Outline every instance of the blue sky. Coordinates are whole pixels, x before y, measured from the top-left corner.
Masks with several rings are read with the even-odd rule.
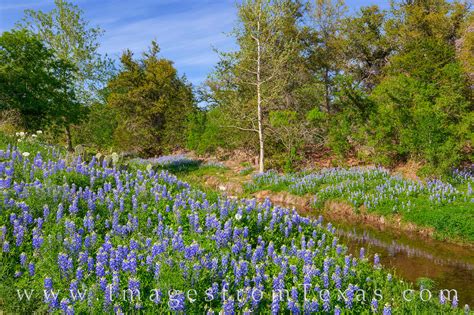
[[[233,46],[233,40],[225,35],[232,29],[236,17],[235,0],[136,0],[130,1],[120,0],[78,0],[73,2],[83,10],[86,18],[93,25],[99,25],[105,32],[101,44],[101,53],[105,53],[116,59],[126,47],[138,54],[149,46],[151,40],[156,39],[161,48],[161,55],[174,61],[180,74],[186,74],[187,78],[195,85],[202,83],[218,59],[213,47],[222,50],[230,50]],[[53,0],[0,0],[0,32],[11,29],[17,21],[22,18],[24,10],[29,8],[37,10],[49,11],[53,6]],[[351,10],[355,10],[359,7],[370,4],[377,4],[383,7],[388,7],[389,0],[349,0],[345,2]]]

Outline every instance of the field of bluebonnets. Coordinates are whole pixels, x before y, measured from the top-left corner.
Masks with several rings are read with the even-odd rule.
[[[378,256],[368,259],[361,248],[360,257],[352,257],[338,240],[330,223],[301,216],[296,211],[251,200],[230,200],[216,194],[197,191],[168,172],[144,163],[115,164],[116,160],[92,158],[86,161],[55,148],[44,145],[32,137],[7,145],[13,139],[2,139],[0,154],[0,185],[2,189],[0,207],[0,311],[19,312],[48,311],[67,314],[86,313],[143,311],[222,314],[277,313],[308,314],[313,313],[347,314],[372,313],[382,314],[409,313],[464,313],[468,307],[458,308],[456,297],[448,302],[442,295],[424,303],[414,290],[412,302],[403,299],[402,292],[413,288],[411,284],[400,280],[379,264]],[[415,186],[404,191],[440,193],[432,202],[444,202],[463,196],[447,186]],[[385,191],[392,191],[400,183],[381,190],[381,197],[375,199],[349,194],[354,201],[371,204],[384,202]],[[383,170],[344,174],[336,170],[328,171],[332,178],[340,176],[385,176]],[[317,183],[317,177],[304,177],[291,188],[295,190],[310,189],[301,182]],[[338,191],[337,185],[318,197]],[[270,179],[268,172],[261,179]]]
[[[315,207],[322,208],[327,200],[337,200],[345,202],[353,206],[356,211],[363,210],[381,215],[400,215],[406,220],[420,225],[434,228],[438,236],[470,241],[474,241],[474,169],[454,170],[451,175],[442,179],[412,180],[405,178],[400,175],[393,175],[388,170],[381,167],[362,167],[342,168],[338,167],[323,169],[317,172],[305,172],[290,174],[279,174],[274,171],[270,171],[252,176],[254,180],[245,187],[250,191],[256,191],[266,189],[277,191],[286,191],[298,195],[308,194],[312,196]]]

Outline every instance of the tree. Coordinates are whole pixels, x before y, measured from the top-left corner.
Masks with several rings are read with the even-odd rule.
[[[56,57],[51,49],[47,48],[37,36],[25,30],[14,30],[10,32],[4,32],[0,37],[0,111],[15,109],[19,111],[22,117],[23,125],[27,130],[33,130],[54,124],[62,126],[79,121],[82,109],[76,98],[75,91],[70,83],[75,67],[68,62]]]
[[[356,16],[350,16],[344,20],[344,31],[343,35],[344,41],[344,69],[346,73],[351,75],[355,85],[360,85],[369,93],[379,82],[382,75],[382,70],[388,61],[393,49],[388,36],[385,33],[385,28],[387,21],[387,12],[379,10],[378,6],[362,7]]]
[[[404,0],[406,1],[392,2],[391,10],[392,18],[386,30],[398,51],[401,51],[406,44],[415,42],[420,39],[429,37],[448,44],[454,46],[455,42],[459,35],[459,31],[469,11],[469,7],[467,2],[439,0]]]
[[[310,70],[317,79],[317,82],[323,85],[324,101],[324,107],[327,112],[332,112],[332,104],[335,87],[334,80],[337,75],[341,70],[342,53],[344,50],[342,46],[343,42],[341,35],[343,28],[343,19],[345,14],[346,8],[343,0],[317,0],[311,8],[310,14],[308,19],[312,27],[309,40],[311,45],[308,51],[308,63]]]
[[[37,34],[45,42],[47,46],[53,50],[57,58],[67,61],[75,67],[72,78],[74,84],[75,92],[79,100],[84,104],[90,105],[101,95],[97,92],[103,87],[114,71],[113,67],[113,63],[107,56],[103,57],[98,53],[99,45],[99,39],[103,32],[99,27],[90,27],[88,23],[83,17],[83,13],[78,6],[63,0],[54,0],[55,6],[50,12],[35,11],[30,9],[25,11],[25,15],[22,21],[16,25],[19,28],[26,28]],[[72,143],[70,131],[70,126],[66,125],[66,133],[68,140],[68,147],[72,151]]]
[[[83,17],[83,12],[78,6],[63,0],[54,0],[55,6],[50,12],[35,11],[30,9],[25,10],[25,15],[22,21],[17,26],[21,28],[27,28],[39,35],[42,40],[55,52],[56,56],[71,63],[76,67],[75,78],[75,85],[82,102],[85,103],[90,103],[91,99],[99,97],[99,90],[102,88],[113,73],[113,66],[112,61],[106,56],[101,56],[98,51],[100,46],[99,41],[104,32],[100,27],[90,27],[88,22]]]
[[[455,44],[457,56],[461,63],[465,72],[469,77],[471,84],[471,89],[474,89],[474,25],[474,12],[471,11],[462,26],[460,30],[459,38],[456,40]]]
[[[231,34],[235,37],[239,47],[239,51],[228,53],[221,53],[221,60],[209,85],[222,109],[228,114],[227,124],[222,127],[234,128],[241,131],[254,133],[258,136],[259,166],[259,171],[264,172],[266,126],[268,126],[268,114],[271,109],[283,106],[281,99],[284,94],[289,82],[289,63],[296,54],[298,44],[295,38],[288,38],[285,34],[292,22],[289,18],[296,15],[297,7],[290,1],[248,0],[238,6],[239,23]]]
[[[128,50],[124,52],[121,58],[122,70],[108,84],[109,93],[108,98],[108,104],[117,115],[118,125],[114,133],[115,143],[121,149],[150,156],[168,151],[185,145],[186,125],[188,115],[194,110],[194,102],[191,88],[184,78],[178,77],[177,72],[171,61],[158,57],[159,49],[157,42],[153,41],[149,50],[144,53],[142,58],[134,61],[132,52]]]
[[[457,2],[450,3],[446,1],[415,1],[401,4],[394,11],[394,18],[388,31],[396,46],[396,54],[392,55],[384,71],[385,76],[370,97],[377,106],[371,118],[370,140],[379,156],[389,157],[393,161],[413,158],[424,161],[430,166],[442,171],[448,170],[470,155],[471,150],[472,106],[468,78],[456,56],[456,39],[459,35],[460,28],[467,15],[466,7]]]

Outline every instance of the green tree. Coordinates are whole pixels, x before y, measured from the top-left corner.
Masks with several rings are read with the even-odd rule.
[[[231,35],[235,37],[239,50],[229,53],[221,53],[221,60],[208,84],[215,102],[223,112],[222,127],[234,129],[243,132],[251,133],[250,141],[255,141],[253,135],[257,138],[259,157],[259,171],[264,172],[265,156],[265,144],[269,126],[268,119],[268,113],[273,109],[286,107],[284,96],[290,96],[289,77],[297,53],[299,45],[297,36],[299,31],[295,25],[298,18],[300,6],[291,1],[283,1],[253,0],[243,2],[238,8],[238,23]]]
[[[392,15],[385,25],[385,30],[394,49],[387,64],[383,69],[383,78],[370,97],[376,108],[371,114],[368,132],[370,141],[378,157],[389,163],[410,159],[425,161],[428,165],[439,171],[447,170],[469,157],[469,153],[471,146],[472,110],[471,93],[466,76],[456,55],[456,43],[460,36],[462,27],[467,19],[469,10],[465,3],[440,0],[419,0],[395,2],[391,10]]]
[[[386,28],[387,34],[390,38],[398,51],[402,51],[406,45],[428,37],[448,44],[454,46],[455,42],[459,35],[459,31],[470,9],[467,2],[439,0],[404,0],[402,1],[393,1],[391,10],[392,18]]]
[[[459,31],[459,37],[456,41],[455,44],[457,56],[463,67],[464,71],[469,77],[471,83],[471,87],[474,88],[474,12],[471,11],[468,15]]]
[[[75,85],[82,102],[89,103],[93,100],[100,97],[100,91],[113,73],[113,67],[112,60],[106,56],[102,56],[98,51],[100,47],[99,40],[104,32],[99,26],[91,27],[88,22],[83,18],[84,13],[79,7],[69,2],[62,0],[54,0],[55,7],[49,12],[36,11],[29,9],[25,11],[25,15],[22,21],[18,25],[19,28],[27,28],[39,35],[42,40],[54,51],[57,57],[68,61],[76,67],[75,77]]]
[[[29,130],[34,130],[55,124],[60,126],[64,126],[78,121],[84,110],[76,99],[75,90],[70,83],[74,72],[74,66],[64,60],[55,57],[54,52],[45,46],[37,36],[25,30],[14,30],[10,32],[4,32],[0,37],[0,107],[1,111],[14,109],[20,112],[24,127]]]
[[[157,42],[153,41],[149,50],[138,60],[134,60],[132,52],[127,49],[121,57],[122,70],[108,84],[109,93],[108,98],[108,104],[116,114],[118,124],[114,134],[115,143],[121,149],[150,156],[172,150],[179,147],[184,147],[186,138],[187,118],[195,109],[194,101],[191,87],[184,78],[178,77],[177,72],[171,61],[158,57],[159,49]]]
[[[62,0],[54,0],[55,7],[51,11],[47,12],[31,10],[25,10],[25,15],[22,21],[16,25],[19,28],[26,28],[37,34],[45,42],[48,47],[52,49],[57,57],[74,65],[75,69],[71,78],[74,84],[75,93],[80,101],[86,105],[90,105],[98,100],[100,96],[99,90],[103,88],[107,81],[114,72],[113,61],[106,56],[101,56],[98,51],[99,47],[99,38],[103,35],[103,30],[98,27],[90,27],[88,22],[84,19],[82,10],[77,6],[69,2]],[[69,149],[72,150],[72,140],[71,136],[70,125],[66,124],[65,127]]]
[[[336,90],[335,79],[342,69],[343,53],[344,52],[342,33],[344,24],[343,21],[346,11],[346,7],[343,0],[317,0],[310,8],[308,19],[312,31],[308,34],[309,48],[307,52],[309,69],[315,78],[318,85],[322,87],[322,92],[324,96],[322,104],[316,104],[329,112],[333,110],[332,106],[334,94]]]
[[[113,136],[118,123],[116,115],[111,107],[101,102],[96,102],[89,106],[88,107],[88,115],[77,125],[73,127],[74,142],[93,147],[100,150],[106,150],[114,147]]]
[[[389,37],[385,34],[385,28],[387,21],[387,12],[381,10],[376,6],[362,7],[359,12],[354,16],[347,17],[344,21],[344,29],[343,33],[344,43],[343,47],[344,55],[344,71],[351,76],[355,84],[360,86],[369,92],[378,84],[382,76],[382,70],[386,64],[393,50]]]

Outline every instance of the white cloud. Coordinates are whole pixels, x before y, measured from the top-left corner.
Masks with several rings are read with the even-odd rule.
[[[155,12],[155,16],[143,18],[136,18],[132,21],[127,21],[128,15],[121,12],[120,16],[111,17],[109,24],[102,27],[106,30],[101,46],[101,51],[117,58],[125,48],[131,49],[134,53],[138,54],[147,49],[151,41],[156,39],[161,49],[161,55],[174,61],[180,73],[186,73],[190,81],[197,84],[201,83],[218,59],[212,47],[225,50],[232,46],[233,40],[223,33],[230,31],[235,19],[235,7],[231,3],[219,2],[214,4],[172,13],[168,12]]]

